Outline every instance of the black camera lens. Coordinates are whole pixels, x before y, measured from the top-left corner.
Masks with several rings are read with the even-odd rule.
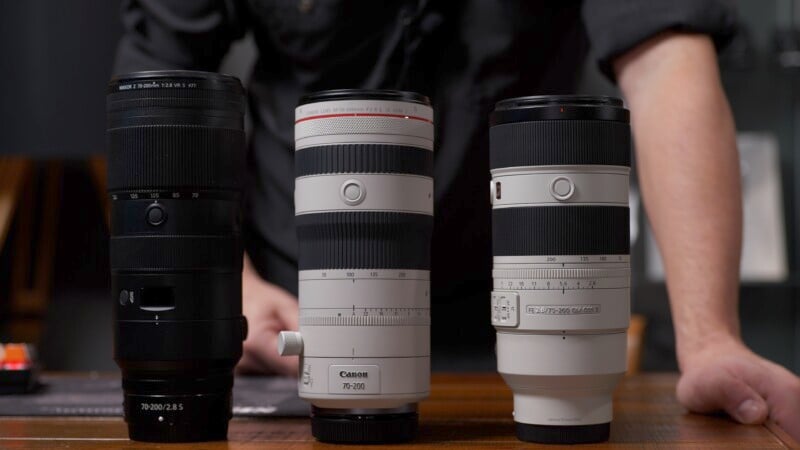
[[[123,75],[111,79],[107,95],[108,187],[111,200],[110,252],[111,295],[115,304],[114,341],[115,359],[122,371],[125,417],[132,440],[163,442],[225,440],[232,407],[233,368],[241,356],[246,327],[241,304],[241,281],[242,249],[240,218],[245,136],[243,129],[245,102],[241,83],[234,77],[191,71],[150,71]]]

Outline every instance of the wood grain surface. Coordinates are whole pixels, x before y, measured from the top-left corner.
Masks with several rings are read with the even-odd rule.
[[[675,400],[674,391],[677,376],[673,374],[642,374],[625,378],[615,393],[615,414],[610,441],[604,444],[580,446],[579,448],[608,449],[616,448],[629,449],[771,449],[800,448],[793,440],[776,425],[754,426],[738,425],[726,417],[688,414]],[[194,444],[149,444],[127,441],[126,427],[121,418],[0,418],[0,449],[186,449],[281,449],[376,448],[377,446],[336,446],[315,442],[311,436],[308,420],[303,419],[234,419],[230,424],[229,441]],[[417,440],[409,444],[391,448],[506,449],[538,448],[536,445],[519,442],[514,436],[511,393],[496,374],[435,374],[430,398],[421,404],[420,434]],[[560,448],[556,446],[540,446],[549,449]]]

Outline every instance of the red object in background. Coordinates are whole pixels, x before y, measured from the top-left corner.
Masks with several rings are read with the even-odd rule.
[[[22,344],[6,344],[3,348],[4,352],[0,352],[1,361],[0,359],[0,367],[4,370],[26,370],[30,368],[30,363],[31,363],[26,345]]]
[[[36,360],[35,346],[20,343],[4,344],[0,343],[0,395],[7,395],[22,394],[34,392],[39,385],[38,378],[38,364]]]

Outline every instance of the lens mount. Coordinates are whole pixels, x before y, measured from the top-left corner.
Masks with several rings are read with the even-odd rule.
[[[407,408],[399,408],[385,412],[374,411],[344,410],[328,410],[316,407],[312,407],[311,419],[312,435],[321,442],[355,444],[387,444],[407,442],[411,440],[416,436],[418,428],[418,415],[415,407]]]
[[[610,423],[605,423],[589,425],[563,426],[528,424],[515,422],[515,429],[518,439],[527,442],[547,444],[583,444],[604,442],[609,439],[610,431]]]

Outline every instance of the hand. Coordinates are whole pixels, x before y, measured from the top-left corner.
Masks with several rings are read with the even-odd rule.
[[[724,411],[742,424],[760,424],[769,418],[796,439],[800,440],[800,379],[785,368],[755,354],[735,338],[726,338],[705,347],[688,356],[681,358],[682,374],[677,387],[677,400],[691,411],[701,413]]]
[[[298,306],[296,298],[284,289],[263,280],[250,265],[246,258],[243,274],[243,312],[248,321],[248,334],[243,347],[243,355],[237,366],[237,371],[241,373],[266,373],[297,376],[299,368],[298,356],[280,356],[277,351],[277,337],[280,330],[298,330]]]

